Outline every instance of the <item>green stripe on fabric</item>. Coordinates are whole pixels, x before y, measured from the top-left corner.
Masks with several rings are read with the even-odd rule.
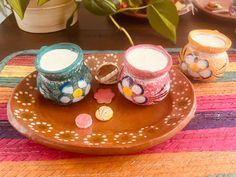
[[[215,175],[205,176],[206,177],[236,177],[236,174],[217,174],[219,175]]]
[[[210,81],[208,82],[210,83],[225,82],[236,82],[236,72],[226,72],[223,77],[220,78],[216,80]],[[193,84],[194,83],[200,83],[200,81],[195,81],[191,80]]]
[[[0,77],[0,87],[14,87],[24,78],[18,77],[20,78],[14,77],[15,78],[11,77],[5,78],[6,77]]]
[[[235,82],[236,80],[236,72],[226,72],[223,77],[222,77],[217,80],[211,82],[230,82],[228,81]]]

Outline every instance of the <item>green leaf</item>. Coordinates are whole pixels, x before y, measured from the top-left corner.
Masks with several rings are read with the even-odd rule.
[[[171,0],[161,0],[157,1],[151,1],[150,4],[147,9],[147,14],[149,22],[153,29],[159,33],[164,37],[174,42],[175,44],[176,40],[176,28],[178,24],[179,20],[179,16],[178,15],[177,10],[174,4]]]
[[[7,0],[8,3],[11,7],[18,15],[21,19],[23,19],[25,11],[28,5],[30,0]]]
[[[7,16],[7,14],[5,6],[4,0],[0,0],[0,12],[5,16]]]
[[[115,13],[118,9],[121,1],[119,0],[82,0],[83,4],[87,10],[88,10],[93,13],[97,15],[110,15]]]
[[[38,5],[41,6],[50,0],[38,0]]]

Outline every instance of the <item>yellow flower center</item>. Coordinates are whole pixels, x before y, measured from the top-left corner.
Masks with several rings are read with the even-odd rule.
[[[76,89],[73,93],[73,97],[75,98],[78,98],[82,96],[83,94],[83,90],[80,88]]]
[[[131,95],[132,97],[132,90],[128,87],[123,87],[123,92],[125,95],[130,97]]]
[[[198,72],[199,70],[199,68],[197,64],[196,63],[192,63],[190,66],[191,70],[194,72]]]

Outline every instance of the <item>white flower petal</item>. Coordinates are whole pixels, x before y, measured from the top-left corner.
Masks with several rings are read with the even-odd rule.
[[[79,88],[83,88],[87,87],[87,84],[85,80],[79,80],[78,83]]]
[[[206,69],[208,66],[208,61],[206,60],[199,60],[197,63],[198,67],[201,69]]]
[[[91,88],[91,84],[88,84],[85,90],[85,94],[86,96],[89,92]]]
[[[71,100],[70,98],[66,96],[62,96],[60,99],[61,102],[65,104],[69,103]]]
[[[147,101],[146,97],[142,96],[135,96],[137,97],[133,97],[133,99],[136,103],[141,104],[146,102]]]
[[[183,62],[181,65],[181,69],[185,71],[189,68],[188,67],[187,64]]]
[[[122,81],[122,86],[125,87],[130,87],[133,83],[132,77],[131,79],[129,76],[127,76],[123,78]]]
[[[81,101],[84,97],[85,96],[80,96],[82,97],[76,98],[73,99],[73,103]]]
[[[144,90],[143,90],[142,86],[135,84],[134,86],[133,84],[132,91],[132,92],[136,94],[137,95],[138,95],[142,94]]]
[[[200,77],[207,78],[211,77],[212,73],[211,71],[207,69],[207,70],[200,71],[199,74],[202,76]]]
[[[187,55],[185,58],[185,62],[188,64],[190,64],[194,63],[195,57],[196,56],[191,55]]]
[[[61,92],[62,90],[62,93],[68,94],[72,94],[73,92],[73,87],[70,85],[66,85],[62,88]]]

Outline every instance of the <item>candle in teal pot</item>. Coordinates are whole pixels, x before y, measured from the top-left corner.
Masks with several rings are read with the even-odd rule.
[[[92,77],[90,72],[83,60],[83,53],[82,49],[78,46],[74,44],[68,43],[59,43],[54,45],[42,48],[39,52],[36,58],[36,68],[38,72],[37,81],[37,85],[40,92],[44,97],[60,104],[69,104],[77,102],[81,100],[89,93],[91,86],[91,81]]]

